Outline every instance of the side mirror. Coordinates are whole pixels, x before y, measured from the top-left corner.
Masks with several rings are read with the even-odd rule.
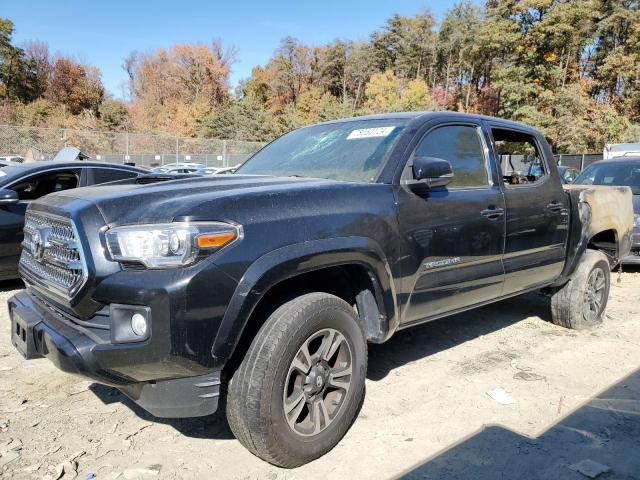
[[[0,205],[6,205],[16,203],[19,201],[18,193],[9,189],[0,189]]]
[[[446,160],[435,157],[415,156],[413,160],[413,172],[414,182],[426,185],[429,188],[439,187],[447,185],[453,180],[454,176],[451,164]]]

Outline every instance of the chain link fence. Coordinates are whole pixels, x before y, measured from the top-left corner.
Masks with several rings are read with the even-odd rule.
[[[0,125],[0,156],[17,155],[29,160],[49,160],[61,149],[67,146],[75,146],[93,159],[111,163],[130,163],[150,167],[179,162],[201,163],[209,167],[231,167],[242,163],[263,146],[264,142],[257,142],[234,140],[175,137],[147,134],[91,131]]]
[[[603,153],[577,153],[575,154],[559,154],[555,155],[556,160],[558,165],[569,166],[577,169],[581,171],[585,168],[591,164],[595,162],[603,159]]]
[[[235,166],[242,163],[266,143],[260,142],[233,140],[178,137],[120,132],[108,132],[0,125],[0,156],[16,155],[33,160],[49,160],[61,149],[66,146],[75,146],[95,160],[113,163],[132,163],[143,166],[152,167],[179,162],[201,163],[209,167],[224,167]],[[603,153],[577,153],[575,154],[558,154],[554,156],[559,165],[566,165],[582,170],[592,163],[603,158]]]

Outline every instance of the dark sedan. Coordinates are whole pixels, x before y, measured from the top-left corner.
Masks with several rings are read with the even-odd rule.
[[[148,172],[138,168],[122,165],[112,165],[95,162],[76,161],[66,162],[51,161],[22,164],[0,165],[0,280],[18,278],[18,263],[23,235],[24,215],[27,207],[31,201],[51,193],[83,186],[88,186],[135,177]]]
[[[610,185],[629,186],[633,193],[634,222],[633,243],[630,255],[624,258],[622,263],[627,264],[640,264],[640,157],[617,159],[599,161],[594,163],[589,166],[575,179],[574,184]]]

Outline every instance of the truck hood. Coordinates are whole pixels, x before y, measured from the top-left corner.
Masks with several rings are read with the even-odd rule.
[[[183,218],[193,220],[225,220],[229,218],[234,202],[240,198],[252,197],[262,202],[275,195],[292,195],[301,191],[341,187],[352,184],[321,179],[243,175],[223,175],[208,177],[187,178],[149,183],[137,183],[135,179],[98,186],[79,188],[56,193],[34,203],[63,208],[72,212],[90,204],[97,207],[107,224],[120,224],[149,222],[170,221]]]

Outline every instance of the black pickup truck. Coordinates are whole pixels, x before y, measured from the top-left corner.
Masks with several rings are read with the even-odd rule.
[[[27,358],[48,357],[58,368],[116,387],[157,417],[207,416],[225,402],[227,418],[235,435],[252,453],[278,466],[295,467],[325,454],[341,439],[355,419],[363,400],[367,361],[367,342],[385,342],[398,330],[530,291],[542,290],[550,294],[553,321],[568,328],[582,328],[601,323],[609,292],[610,271],[629,251],[633,220],[631,193],[627,187],[562,186],[549,146],[540,132],[523,125],[490,117],[449,113],[398,113],[329,122],[292,131],[260,150],[232,176],[180,179],[156,175],[56,193],[32,203],[27,212],[20,272],[28,288],[9,299],[13,344]],[[517,164],[535,165],[524,174],[512,167]]]

